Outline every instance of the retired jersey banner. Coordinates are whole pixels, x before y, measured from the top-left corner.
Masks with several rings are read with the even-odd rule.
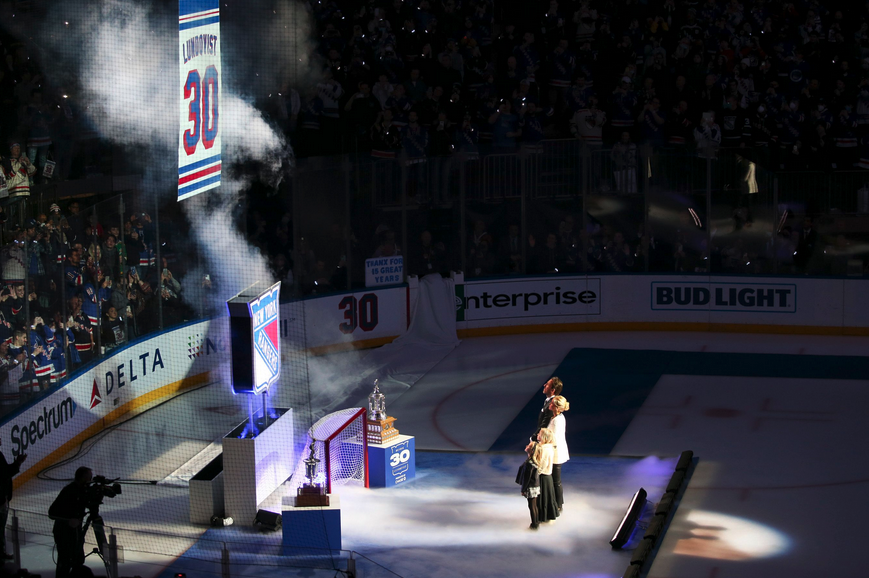
[[[221,87],[219,4],[218,0],[179,0],[179,28],[180,98],[178,201],[220,185],[221,159],[221,142],[219,126]]]

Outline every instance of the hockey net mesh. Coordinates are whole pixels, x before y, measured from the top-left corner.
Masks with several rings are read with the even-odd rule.
[[[300,455],[290,483],[293,490],[306,483],[306,467],[305,460],[309,457],[311,444],[314,443],[314,457],[319,460],[316,468],[315,483],[324,483],[331,493],[336,487],[350,484],[364,486],[367,478],[364,437],[366,433],[365,411],[358,408],[349,408],[331,413],[321,418],[309,428],[305,445]]]

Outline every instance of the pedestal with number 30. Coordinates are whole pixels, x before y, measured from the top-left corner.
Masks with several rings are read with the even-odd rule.
[[[400,435],[393,440],[382,445],[368,444],[369,472],[369,487],[374,488],[392,487],[404,483],[415,478],[415,440],[414,436]]]

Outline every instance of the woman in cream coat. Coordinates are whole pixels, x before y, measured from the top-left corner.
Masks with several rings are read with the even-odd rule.
[[[553,417],[547,427],[553,434],[554,454],[553,458],[552,479],[558,511],[560,513],[563,508],[563,493],[561,479],[561,469],[562,465],[569,460],[569,453],[565,437],[566,431],[566,422],[565,417],[561,414],[569,409],[569,404],[564,396],[555,396],[550,401],[549,407],[553,414]]]

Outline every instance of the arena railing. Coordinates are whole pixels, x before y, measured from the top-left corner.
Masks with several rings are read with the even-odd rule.
[[[404,158],[382,159],[360,152],[337,157],[300,158],[286,187],[256,203],[252,200],[239,221],[249,243],[262,253],[284,284],[284,297],[330,293],[365,287],[365,260],[374,256],[403,255],[405,276],[461,270],[467,278],[597,272],[863,276],[869,259],[869,171],[792,172],[773,167],[766,150],[720,148],[707,160],[691,147],[639,147],[622,150],[588,146],[573,138],[520,146],[509,152],[481,149],[409,163]],[[9,329],[26,327],[38,311],[55,322],[55,331],[73,321],[76,342],[54,344],[63,351],[47,376],[24,375],[19,369],[0,377],[0,413],[5,413],[59,386],[70,374],[87,368],[116,346],[218,311],[198,306],[220,281],[221,250],[194,241],[185,208],[171,198],[135,185],[135,179],[116,178],[128,191],[62,199],[63,186],[37,186],[30,198],[9,209],[1,262],[4,283],[28,288]],[[70,308],[70,297],[86,288],[66,279],[68,254],[59,248],[61,232],[89,253],[101,252],[90,272],[105,271],[112,277],[112,294],[84,330],[81,323],[96,307]],[[819,236],[810,253],[800,242],[805,216],[811,216]],[[44,214],[55,230],[14,228]],[[110,227],[118,227],[122,243],[110,249],[103,240]],[[434,246],[424,250],[420,239],[427,230]],[[108,305],[114,305],[117,320],[107,320]],[[94,220],[98,239],[84,227]],[[128,222],[141,232],[131,239]],[[80,205],[77,216],[69,212],[72,204]],[[60,215],[50,210],[54,203],[60,204]],[[553,234],[556,250],[547,250]],[[114,252],[126,258],[102,256]]]
[[[642,145],[622,150],[587,146],[577,139],[544,140],[532,146],[519,146],[513,152],[493,151],[466,152],[409,163],[399,155],[390,160],[360,154],[336,158],[299,159],[293,186],[319,193],[301,198],[294,207],[300,236],[315,255],[342,254],[343,266],[335,268],[337,284],[302,283],[297,290],[306,295],[363,286],[365,259],[393,251],[404,255],[407,275],[431,272],[423,258],[420,236],[426,230],[433,236],[438,270],[461,270],[469,277],[544,273],[621,272],[846,275],[863,275],[869,253],[865,233],[869,210],[869,173],[858,171],[792,172],[770,167],[768,151],[721,147],[704,159],[693,147],[653,147]],[[563,267],[549,267],[536,260],[551,233],[556,236]],[[811,254],[800,254],[800,232],[808,215],[819,235]],[[521,258],[509,259],[509,226],[518,226]],[[631,259],[612,259],[612,248],[622,240],[630,247]],[[477,248],[480,239],[491,240],[483,256]],[[339,223],[343,235],[327,235]],[[303,266],[297,278],[310,278]]]
[[[306,576],[329,577],[353,567],[360,575],[385,578],[399,575],[369,557],[351,550],[321,550],[313,548],[294,548],[287,553],[282,549],[282,531],[266,533],[252,526],[237,526],[210,528],[188,524],[183,521],[145,519],[126,521],[126,525],[104,524],[105,541],[101,548],[92,529],[84,537],[83,552],[88,556],[85,562],[96,574],[116,578],[123,575],[158,575],[170,568],[176,573],[207,577],[224,578],[258,576],[273,576],[277,572],[303,571]],[[54,571],[57,557],[53,533],[54,521],[45,513],[15,508],[9,510],[6,534],[14,564],[32,574],[49,574]],[[105,507],[102,515],[107,523],[111,518],[111,513]],[[308,528],[289,529],[303,534]]]

